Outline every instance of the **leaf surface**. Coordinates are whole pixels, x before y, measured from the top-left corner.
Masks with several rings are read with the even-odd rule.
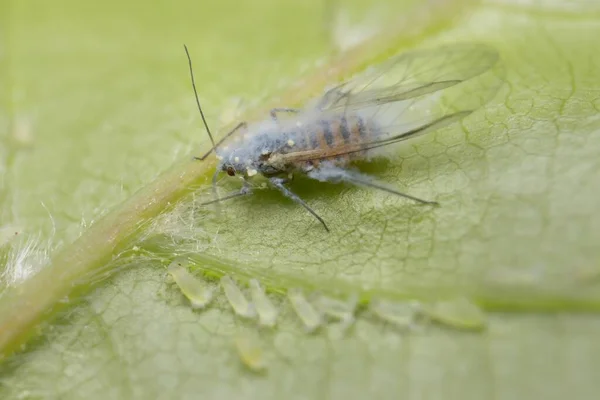
[[[92,270],[48,277],[38,291],[24,290],[25,305],[38,306],[45,292],[62,293],[62,282],[84,282],[85,294],[62,299],[67,305],[55,319],[43,324],[36,339],[2,363],[1,398],[415,398],[591,398],[598,388],[596,376],[600,351],[595,342],[600,323],[597,315],[580,313],[598,309],[600,218],[597,212],[600,135],[600,59],[595,38],[600,37],[599,8],[589,3],[561,8],[550,2],[527,7],[506,2],[479,4],[454,3],[445,18],[431,19],[419,34],[399,40],[395,51],[437,43],[477,40],[494,46],[501,56],[507,82],[492,101],[460,124],[399,147],[390,159],[362,165],[362,169],[415,195],[440,201],[442,208],[419,207],[384,193],[299,179],[291,185],[332,227],[329,235],[305,211],[273,191],[257,190],[255,195],[224,204],[220,214],[198,204],[210,196],[210,168],[182,160],[207,148],[189,85],[182,43],[186,41],[194,57],[196,76],[211,125],[221,126],[235,96],[261,104],[282,86],[290,86],[306,75],[316,96],[322,88],[317,74],[310,75],[318,59],[328,63],[330,50],[323,37],[320,2],[220,2],[208,6],[193,2],[147,4],[106,2],[93,5],[64,0],[60,5],[43,2],[13,2],[3,18],[2,114],[1,183],[3,285],[20,287],[16,282],[46,258],[67,251],[75,261],[98,255],[96,264],[118,272],[105,279]],[[487,310],[488,330],[471,334],[437,324],[406,334],[362,311],[352,329],[342,337],[331,327],[308,336],[282,293],[291,288],[359,296],[363,305],[375,298],[432,300],[466,295]],[[193,311],[166,275],[167,263],[181,255],[190,257],[194,274],[216,277],[227,273],[243,284],[255,277],[271,291],[281,315],[277,328],[259,332],[267,364],[267,373],[259,376],[243,367],[233,345],[235,334],[254,325],[235,317],[222,293],[206,311]],[[136,210],[140,192],[149,203],[166,198],[147,194],[158,175],[175,164],[171,170],[198,173],[193,193],[159,214],[126,212],[112,220],[136,228],[133,242],[115,232],[114,260],[111,248],[110,210]],[[11,303],[13,289],[7,288],[0,299],[1,316],[17,303]],[[409,3],[395,6],[396,13],[423,13]],[[359,69],[360,63],[352,60],[352,67],[336,69],[335,78]],[[222,180],[219,191],[235,190],[238,182]],[[284,106],[303,100],[290,95],[280,98]],[[83,240],[100,227],[108,233]],[[367,9],[364,5],[352,5],[354,12]],[[368,60],[364,49],[354,54]],[[35,326],[22,334],[38,333]]]

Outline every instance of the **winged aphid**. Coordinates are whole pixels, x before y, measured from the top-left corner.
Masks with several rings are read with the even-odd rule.
[[[208,204],[253,193],[249,182],[255,175],[262,175],[281,193],[306,209],[329,231],[326,223],[311,207],[286,185],[292,173],[301,173],[313,179],[335,183],[342,182],[379,189],[423,204],[438,205],[435,201],[425,200],[400,191],[349,167],[352,162],[379,156],[383,147],[435,131],[461,120],[485,103],[486,97],[473,94],[468,100],[448,105],[440,100],[446,91],[486,73],[497,63],[499,57],[495,50],[483,44],[456,44],[435,49],[412,51],[398,55],[354,78],[330,89],[304,109],[276,108],[271,110],[269,119],[250,124],[241,122],[219,141],[215,142],[207,123],[198,98],[192,70],[192,62],[186,47],[193,88],[198,108],[212,144],[212,149],[197,160],[204,160],[214,150],[219,161],[213,180],[214,188],[220,173],[242,177],[243,183],[241,190],[203,204]]]

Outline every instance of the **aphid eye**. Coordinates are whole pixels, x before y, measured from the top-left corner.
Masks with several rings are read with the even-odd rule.
[[[226,171],[229,176],[235,176],[235,170],[232,166],[228,166]]]

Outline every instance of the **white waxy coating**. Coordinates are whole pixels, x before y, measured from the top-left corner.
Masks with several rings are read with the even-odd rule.
[[[266,294],[264,290],[256,279],[251,279],[249,283],[252,301],[259,318],[260,325],[272,327],[276,324],[276,320],[278,315],[278,311]]]
[[[233,309],[236,314],[242,317],[247,318],[253,318],[255,315],[254,307],[246,298],[240,289],[236,284],[231,277],[227,276],[223,276],[220,280],[221,285],[229,302]]]
[[[313,332],[322,325],[323,321],[321,313],[312,306],[305,297],[301,289],[295,288],[288,289],[287,295],[294,310],[304,325],[307,332]]]
[[[295,142],[291,139],[290,138],[287,142],[287,144],[289,147],[293,147],[295,144]]]
[[[193,308],[201,309],[207,306],[211,301],[213,297],[213,292],[211,288],[206,285],[199,279],[191,274],[178,262],[172,262],[168,268],[168,272],[173,278],[175,282],[185,296],[190,302]]]
[[[416,316],[418,309],[418,304],[413,302],[395,302],[380,300],[373,300],[370,305],[370,310],[376,315],[383,320],[394,324],[401,328],[410,328],[414,326]]]
[[[247,368],[254,372],[263,372],[266,368],[266,364],[264,358],[264,354],[257,337],[248,333],[243,334],[238,334],[235,339],[236,348],[240,359]]]
[[[357,296],[352,296],[346,301],[341,300],[321,295],[316,298],[315,302],[318,309],[326,315],[341,322],[344,327],[350,326],[354,321],[354,314],[358,300]]]
[[[251,177],[257,174],[258,171],[255,169],[251,168],[247,168],[247,174],[250,178]]]

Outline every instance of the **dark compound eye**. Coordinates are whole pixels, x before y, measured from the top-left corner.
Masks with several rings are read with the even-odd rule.
[[[235,176],[235,170],[232,166],[228,166],[226,171],[229,176]]]

